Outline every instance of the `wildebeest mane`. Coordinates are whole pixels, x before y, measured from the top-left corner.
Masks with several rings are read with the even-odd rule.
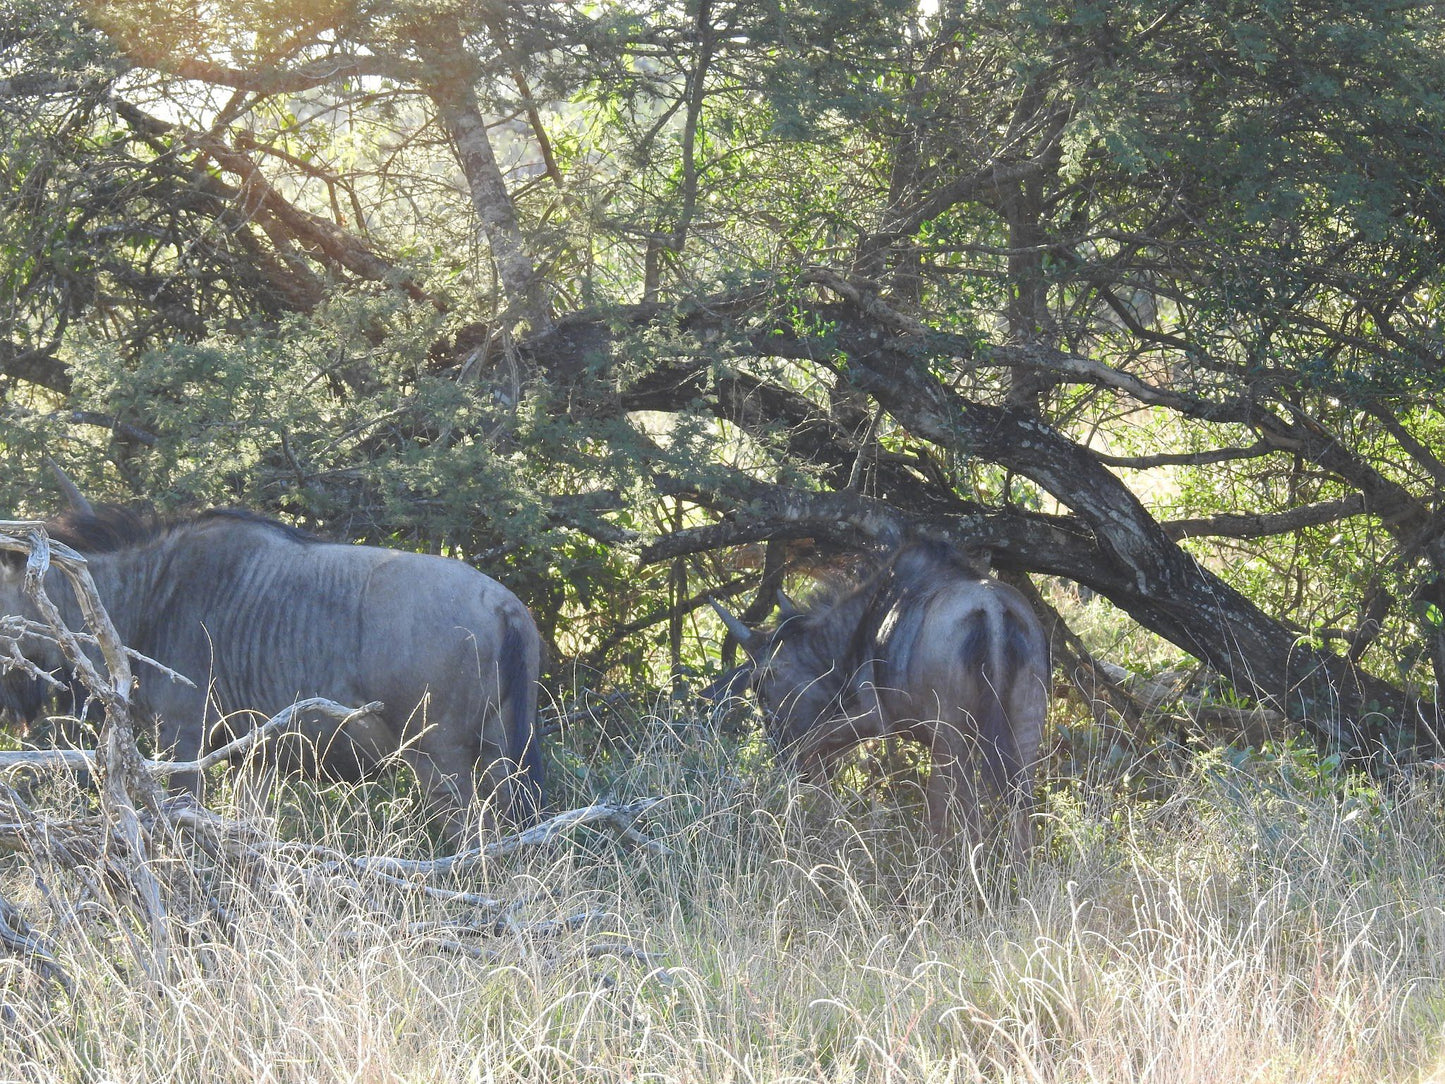
[[[245,509],[229,507],[221,507],[205,511],[192,518],[191,522],[200,522],[223,519],[241,523],[260,525],[271,529],[294,541],[303,542],[322,542],[326,540],[310,532],[256,512]]]
[[[144,545],[185,527],[220,520],[259,526],[275,531],[295,541],[310,542],[321,541],[317,536],[255,512],[233,508],[217,508],[190,515],[171,518],[163,517],[149,509],[134,509],[119,505],[101,503],[88,512],[72,510],[46,521],[46,529],[52,538],[82,553],[109,553]]]

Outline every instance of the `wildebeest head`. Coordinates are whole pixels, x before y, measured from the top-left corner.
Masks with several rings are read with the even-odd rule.
[[[6,725],[26,726],[40,717],[59,686],[49,684],[30,669],[7,662],[6,656],[22,655],[31,667],[56,672],[57,681],[64,682],[63,658],[55,645],[26,629],[40,618],[37,608],[24,589],[26,553],[0,549],[0,720]]]
[[[861,686],[871,678],[867,659],[861,655],[860,633],[872,587],[881,573],[875,568],[860,584],[851,583],[825,591],[801,609],[783,596],[777,623],[770,629],[751,629],[715,602],[714,607],[750,658],[745,670],[764,716],[766,730],[771,743],[811,776],[825,775],[828,762],[859,740],[850,723],[850,713],[860,705]]]
[[[0,549],[0,620],[35,621],[39,618],[38,608],[25,590],[25,572],[29,554],[18,550]],[[46,522],[46,528],[51,537],[70,544],[77,542],[76,525],[80,520],[101,522],[95,509],[71,479],[53,460],[46,456],[47,464],[55,475],[67,502],[67,510],[61,517]],[[18,669],[10,669],[0,674],[0,708],[22,717],[34,717],[46,699],[44,683]],[[24,653],[33,660],[39,655],[43,667],[54,668],[62,663],[58,650],[50,651],[34,643],[35,636],[24,636]],[[1,629],[7,636],[19,635],[17,626]],[[19,650],[22,642],[13,641]]]
[[[0,725],[28,724],[38,718],[46,702],[47,687],[41,680],[16,668],[0,675]]]
[[[35,637],[25,631],[25,626],[39,619],[39,612],[25,590],[26,552],[0,549],[0,631],[7,649],[11,647],[47,668],[62,662],[56,651],[54,658],[37,643]],[[34,716],[44,698],[37,679],[20,669],[5,667],[0,679],[0,707],[22,717]]]
[[[80,711],[86,700],[85,689],[78,685],[58,645],[41,631],[45,622],[26,585],[27,552],[0,548],[0,643],[5,649],[0,655],[0,713],[22,723],[34,722],[55,698],[61,711]],[[149,518],[113,505],[92,506],[52,462],[70,504],[63,514],[43,522],[50,539],[74,548],[94,552],[109,552],[156,528]],[[52,601],[64,609],[71,603],[70,588],[62,582],[61,573],[52,571],[46,578],[45,587]],[[36,669],[49,672],[55,682],[47,682],[22,666],[5,667],[3,656],[12,646]]]

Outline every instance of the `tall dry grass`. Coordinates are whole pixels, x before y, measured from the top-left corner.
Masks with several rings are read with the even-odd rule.
[[[2,890],[46,930],[76,988],[69,997],[16,959],[0,961],[0,1079],[33,1081],[834,1081],[1414,1081],[1434,1070],[1445,1013],[1445,792],[1427,778],[1387,796],[1339,777],[1301,752],[1231,767],[1218,760],[1191,765],[1143,804],[1119,778],[1054,784],[1044,806],[1038,862],[1010,887],[954,856],[933,855],[902,819],[862,798],[846,804],[784,782],[756,750],[719,740],[704,722],[663,710],[639,721],[629,746],[595,758],[579,747],[559,773],[563,801],[606,786],[622,797],[668,794],[648,826],[673,854],[645,855],[591,832],[488,866],[467,887],[522,900],[515,923],[589,914],[582,927],[558,937],[497,936],[476,957],[454,953],[429,940],[425,924],[450,914],[446,904],[375,884],[348,892],[311,890],[277,871],[255,870],[226,889],[231,939],[196,939],[178,953],[172,982],[146,985],[129,969],[116,922],[92,911],[60,923],[65,908],[36,889],[36,870],[7,859]],[[403,833],[405,796],[368,812],[340,801],[317,803],[285,827],[356,850],[413,853],[422,843]]]

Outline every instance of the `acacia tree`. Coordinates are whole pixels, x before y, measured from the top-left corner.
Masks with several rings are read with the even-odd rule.
[[[299,11],[284,3],[223,6],[206,26],[131,0],[74,12],[34,0],[6,0],[25,9],[1,44],[0,108],[16,119],[3,161],[10,240],[3,339],[15,445],[104,421],[132,485],[262,501],[335,530],[516,560],[532,596],[594,615],[558,646],[599,659],[654,621],[678,621],[706,590],[751,590],[761,617],[781,566],[749,571],[736,546],[805,538],[845,548],[924,532],[990,550],[999,569],[1064,576],[1093,588],[1233,682],[1347,748],[1432,740],[1445,657],[1440,389],[1441,26],[1433,5],[1205,3],[660,3],[610,6],[362,3]],[[196,455],[197,433],[218,434],[229,421],[226,456]],[[634,559],[668,574],[632,584]]]

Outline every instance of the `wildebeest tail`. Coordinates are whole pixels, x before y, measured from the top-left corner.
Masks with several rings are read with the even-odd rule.
[[[517,765],[513,780],[513,798],[509,816],[515,821],[524,824],[535,820],[544,806],[544,766],[539,737],[536,728],[538,690],[536,682],[537,665],[535,639],[514,619],[507,619],[498,664],[502,721],[509,738],[508,757]]]
[[[1017,727],[1027,721],[1013,718],[1010,708],[1017,699],[1014,686],[1018,682],[1031,679],[1032,671],[1027,664],[1028,645],[1026,635],[1004,611],[990,609],[978,613],[967,634],[963,646],[965,657],[984,660],[978,676],[979,684],[973,705],[975,725],[980,746],[984,782],[998,795],[1009,793],[1026,774]]]

